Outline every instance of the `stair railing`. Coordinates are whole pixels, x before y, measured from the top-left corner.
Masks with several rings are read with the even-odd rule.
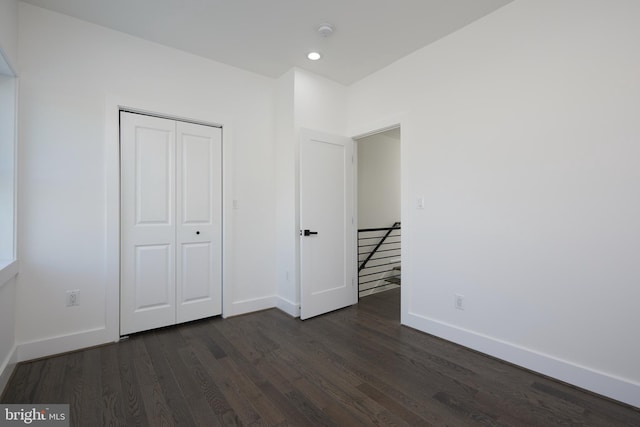
[[[377,289],[394,285],[400,285],[401,265],[400,253],[401,245],[401,222],[395,222],[391,227],[358,229],[358,287],[359,297],[366,293],[373,293]]]

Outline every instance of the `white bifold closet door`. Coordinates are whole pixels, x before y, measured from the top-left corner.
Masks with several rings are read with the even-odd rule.
[[[121,312],[120,330],[123,335],[217,315],[222,313],[222,184],[222,137],[220,128],[155,117],[136,113],[120,112],[121,194]]]

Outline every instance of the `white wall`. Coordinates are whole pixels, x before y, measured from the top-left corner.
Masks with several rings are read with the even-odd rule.
[[[107,190],[118,186],[113,173],[112,152],[104,137],[116,126],[107,122],[105,109],[111,97],[124,97],[172,111],[177,108],[206,114],[214,122],[223,119],[234,128],[231,142],[234,162],[223,166],[232,170],[233,199],[237,200],[237,210],[233,210],[233,239],[224,256],[232,256],[232,283],[225,284],[225,300],[231,300],[229,315],[273,306],[276,293],[274,244],[275,236],[274,122],[275,84],[273,80],[21,3],[19,37],[21,81],[19,234],[21,269],[17,285],[17,338],[22,359],[94,344],[105,340],[106,318],[117,312],[117,307],[109,306],[108,296],[117,291],[117,254],[108,242],[112,230],[106,226],[114,219],[106,217],[116,203]],[[69,289],[80,289],[80,307],[65,308],[65,292]]]
[[[638,259],[640,236],[640,169],[637,162],[640,157],[640,25],[640,3],[632,0],[543,0],[519,0],[350,87],[350,127],[357,129],[401,112],[405,114],[402,131],[403,159],[406,169],[403,229],[403,323],[640,407],[640,341],[638,337],[640,289],[640,263]],[[464,295],[465,310],[455,310],[453,300],[456,293]],[[426,197],[426,209],[418,211],[413,203],[420,194]]]
[[[401,175],[400,160],[400,139],[395,137],[395,133],[387,132],[373,135],[357,140],[358,198],[358,228],[370,228],[389,227],[401,220],[401,204],[400,179]]]
[[[328,79],[300,69],[294,68],[278,79],[277,134],[276,166],[277,172],[277,220],[278,237],[277,241],[278,267],[277,275],[278,289],[278,307],[293,316],[299,316],[300,289],[299,252],[299,194],[298,179],[299,165],[298,134],[301,128],[311,129],[329,134],[346,135],[347,123],[346,111],[347,105],[347,88]]]
[[[0,55],[3,55],[6,61],[8,62],[15,72],[17,67],[18,59],[17,49],[18,49],[18,0],[0,0]]]
[[[304,128],[337,135],[346,135],[347,127],[347,87],[307,71],[295,69],[295,104],[294,108],[295,114],[295,125],[297,129]]]
[[[291,69],[277,80],[276,135],[276,204],[277,235],[276,242],[277,264],[277,282],[278,308],[293,316],[299,316],[299,298],[297,290],[298,283],[297,279],[298,275],[297,258],[298,249],[297,200],[297,160],[298,156],[295,123],[295,85],[296,69]]]

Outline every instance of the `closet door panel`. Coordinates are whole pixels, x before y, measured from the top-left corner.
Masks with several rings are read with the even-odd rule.
[[[122,112],[121,117],[120,151],[121,155],[121,335],[169,325],[175,323],[176,251],[175,212],[175,122],[154,117]]]
[[[177,268],[178,274],[177,293],[177,322],[184,322],[221,314],[222,310],[222,234],[222,166],[221,162],[222,150],[222,130],[218,128],[183,122],[177,122],[177,186],[179,190],[177,196],[177,243],[179,252]]]

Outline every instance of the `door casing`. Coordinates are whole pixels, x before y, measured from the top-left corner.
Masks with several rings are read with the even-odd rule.
[[[235,133],[233,117],[193,107],[187,102],[175,102],[171,104],[145,99],[128,97],[115,94],[106,94],[105,109],[105,227],[106,231],[105,260],[106,267],[105,276],[106,299],[105,306],[105,326],[91,331],[90,336],[85,335],[83,342],[88,345],[97,345],[109,342],[117,342],[120,338],[120,184],[119,137],[119,115],[121,110],[153,115],[166,118],[223,127],[222,144],[222,210],[222,247],[223,251],[222,264],[222,317],[234,316],[234,307],[230,292],[227,288],[233,281],[233,214],[232,210],[233,200],[233,171],[231,167],[234,157],[232,147]]]

